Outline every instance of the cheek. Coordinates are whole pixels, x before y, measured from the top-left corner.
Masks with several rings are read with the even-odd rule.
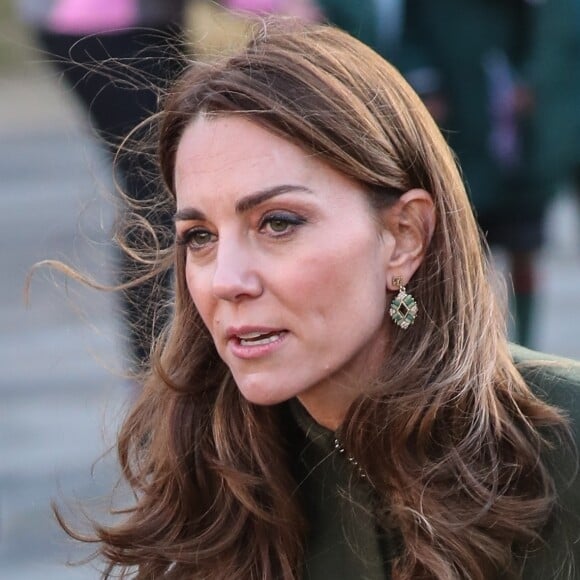
[[[198,305],[197,302],[198,302],[197,298],[198,292],[195,281],[195,279],[190,268],[186,262],[185,269],[185,279],[187,288],[190,296],[197,308]]]
[[[302,256],[297,267],[288,269],[286,274],[294,273],[287,276],[289,286],[300,296],[319,297],[326,301],[337,296],[347,298],[352,301],[359,292],[362,301],[370,294],[380,296],[386,292],[386,281],[383,262],[377,241],[363,236],[357,239],[351,239],[347,244],[334,248],[329,252],[325,252],[319,249],[310,256]]]
[[[381,329],[385,329],[386,305],[387,299],[383,281],[384,277],[377,262],[373,257],[372,248],[368,248],[371,256],[352,253],[334,261],[313,259],[302,262],[301,276],[297,276],[290,295],[295,296],[294,311],[297,320],[296,327],[298,336],[305,346],[304,354],[308,359],[309,372],[325,377],[335,372],[354,357],[357,353],[375,343]]]
[[[205,325],[211,332],[211,326],[209,326],[211,305],[211,293],[207,292],[202,273],[196,270],[195,275],[190,267],[186,263],[185,270],[185,276],[186,284],[189,294]]]

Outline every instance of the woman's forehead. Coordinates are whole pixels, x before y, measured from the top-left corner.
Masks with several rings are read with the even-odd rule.
[[[219,204],[230,212],[239,207],[242,199],[268,192],[301,194],[315,194],[319,203],[342,204],[341,197],[355,191],[359,196],[363,189],[358,182],[335,169],[318,157],[246,118],[225,116],[214,118],[197,120],[187,127],[180,142],[176,156],[175,181],[177,211],[180,216],[186,208],[196,207],[207,213]]]
[[[246,182],[265,180],[267,181],[282,171],[300,181],[305,179],[323,163],[289,141],[271,132],[252,121],[241,117],[223,116],[215,118],[200,118],[190,124],[185,131],[179,143],[176,156],[175,171],[175,182],[177,191],[187,182],[195,181],[198,188],[215,183],[219,186],[227,181],[234,179],[242,186]]]

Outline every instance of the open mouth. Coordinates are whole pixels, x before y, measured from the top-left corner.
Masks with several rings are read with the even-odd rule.
[[[255,346],[266,345],[276,341],[286,332],[284,331],[275,331],[266,333],[258,332],[251,332],[236,336],[238,343],[242,346]]]

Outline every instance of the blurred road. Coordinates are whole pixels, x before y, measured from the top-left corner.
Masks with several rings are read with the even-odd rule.
[[[105,282],[112,258],[107,235],[114,213],[102,190],[110,188],[106,165],[95,146],[88,128],[77,122],[79,117],[64,88],[58,86],[53,75],[41,71],[33,77],[0,78],[0,253],[2,261],[0,291],[0,394],[0,578],[8,580],[73,580],[99,577],[93,568],[64,568],[67,559],[78,559],[88,552],[73,544],[58,528],[50,511],[51,498],[70,504],[76,498],[91,499],[92,505],[99,505],[98,497],[108,494],[116,477],[113,460],[100,461],[91,476],[91,465],[108,447],[127,389],[118,372],[121,366],[117,349],[112,298],[68,282],[46,270],[39,271],[33,279],[29,308],[24,307],[24,280],[32,264],[42,259],[56,257],[85,268]]]
[[[42,271],[34,277],[29,308],[24,306],[23,291],[25,277],[32,264],[41,259],[59,257],[90,271],[106,281],[112,257],[107,235],[113,211],[105,193],[110,186],[106,167],[66,90],[58,86],[54,77],[46,71],[0,79],[0,253],[2,261],[0,292],[0,377],[0,578],[8,580],[81,580],[99,577],[94,568],[65,568],[65,561],[80,557],[87,552],[70,542],[54,522],[49,505],[51,499],[91,498],[91,505],[100,505],[98,498],[108,493],[116,476],[113,459],[100,462],[91,477],[91,464],[110,444],[127,391],[122,378],[112,298],[68,283],[68,298],[63,277]],[[536,348],[580,359],[580,213],[570,198],[560,198],[549,215],[550,241],[541,259],[542,296],[538,316]]]

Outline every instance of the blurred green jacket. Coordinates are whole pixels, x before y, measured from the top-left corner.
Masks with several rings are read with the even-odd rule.
[[[542,212],[545,199],[530,199],[526,165],[529,143],[529,119],[518,114],[513,96],[528,63],[532,47],[533,5],[523,0],[406,0],[405,31],[399,66],[414,88],[424,97],[435,95],[443,99],[446,106],[446,116],[438,121],[458,159],[475,208],[479,214],[518,209],[524,212]]]
[[[538,187],[553,191],[562,185],[570,175],[575,165],[580,165],[580,0],[547,0],[538,5],[534,22],[534,47],[528,71],[529,79],[535,98],[534,120],[535,144],[531,152],[529,165]]]
[[[445,116],[437,120],[448,141],[458,158],[474,207],[480,215],[515,212],[535,219],[543,214],[552,193],[535,178],[543,164],[538,152],[551,145],[544,143],[550,130],[555,131],[549,120],[542,121],[542,131],[535,129],[535,116],[532,111],[520,112],[514,99],[516,87],[527,86],[532,53],[536,51],[537,3],[521,0],[401,0],[397,38],[382,39],[377,10],[379,3],[369,0],[359,2],[336,0],[318,0],[328,20],[362,40],[399,68],[413,87],[424,99],[435,98],[445,104]],[[556,2],[576,2],[580,0],[552,0]],[[547,88],[551,84],[547,79],[541,83]],[[562,146],[553,151],[556,158]],[[536,72],[543,66],[538,62]]]

